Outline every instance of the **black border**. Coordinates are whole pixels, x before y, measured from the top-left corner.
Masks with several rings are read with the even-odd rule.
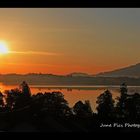
[[[138,0],[0,0],[0,8],[39,8],[37,7],[42,8],[104,8],[102,7],[107,8],[132,8],[134,7],[139,8],[140,6],[140,1]]]
[[[73,0],[35,0],[37,1],[29,0],[0,0],[0,8],[135,8],[140,8],[140,2],[139,2],[135,0],[128,1],[128,0],[93,0],[83,0],[79,1]],[[29,133],[34,135],[34,137],[41,138],[40,136],[43,136],[44,134],[48,136],[48,133]],[[9,135],[12,134],[13,136],[13,133],[3,133],[4,134],[4,138]],[[96,140],[95,135],[96,134],[97,134],[99,138],[99,136],[98,133],[95,133],[93,131],[92,135]],[[76,133],[79,135],[75,135],[79,137],[81,134],[82,138],[83,136],[82,133]],[[27,134],[26,136],[24,132],[22,133],[18,133],[19,134],[24,134],[26,137],[27,139]],[[51,139],[53,135],[54,136],[53,133],[49,134],[51,137]],[[76,136],[73,135],[75,133],[71,133],[72,135],[72,138]],[[63,135],[65,134],[62,134],[64,138],[65,138],[67,139],[68,138]],[[17,133],[14,133],[15,135],[16,137],[17,135]],[[115,134],[115,138],[117,135],[118,134]],[[86,134],[86,138],[84,137],[86,139],[87,139],[87,135]],[[104,137],[105,135],[100,135]],[[101,133],[103,133],[102,131]],[[2,135],[2,133],[0,134]],[[109,134],[105,134],[107,135]],[[128,135],[127,133],[126,135]],[[88,136],[90,136],[89,134]],[[109,139],[109,136],[108,137]],[[62,140],[62,137],[61,138]]]

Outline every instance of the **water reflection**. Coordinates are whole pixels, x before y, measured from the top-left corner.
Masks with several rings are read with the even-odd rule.
[[[30,85],[31,90],[32,94],[35,94],[39,92],[48,92],[59,91],[63,93],[65,98],[69,103],[70,108],[71,107],[74,106],[75,103],[80,100],[82,101],[89,100],[91,103],[92,108],[95,112],[96,104],[96,100],[99,95],[103,93],[106,89],[110,90],[112,94],[114,99],[118,96],[119,96],[119,90],[120,86],[65,86],[43,85]],[[14,88],[18,88],[18,86],[16,85],[3,85],[1,82],[0,87],[0,91],[3,92],[5,90],[9,90]],[[134,93],[135,92],[139,92],[140,94],[140,86],[128,86],[128,92]]]

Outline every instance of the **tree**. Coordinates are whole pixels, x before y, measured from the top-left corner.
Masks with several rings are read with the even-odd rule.
[[[26,106],[30,104],[31,102],[32,97],[31,99],[31,93],[29,85],[24,81],[20,84],[18,91],[17,92],[17,97],[18,97],[15,103],[15,108],[21,108]]]
[[[97,101],[96,102],[98,105],[96,109],[97,109],[99,117],[105,118],[109,118],[113,116],[114,112],[114,100],[113,100],[111,92],[108,90],[105,91],[105,92],[98,97],[97,96]]]
[[[30,89],[28,85],[24,80],[23,82],[20,86],[19,88],[9,90],[5,91],[6,97],[6,107],[10,109],[10,110],[22,108],[30,104],[31,102],[31,94]]]
[[[125,105],[126,103],[126,108],[127,116],[125,116],[129,119],[134,121],[135,120],[139,120],[140,118],[140,95],[137,93],[133,94],[135,95],[130,95],[127,99]]]
[[[116,112],[118,115],[118,117],[125,118],[128,114],[127,110],[126,103],[128,97],[127,90],[128,92],[127,86],[124,82],[120,87],[120,97],[117,97],[118,102],[116,106]]]
[[[26,97],[30,97],[31,95],[31,93],[29,85],[24,81],[20,84],[19,89],[21,89],[22,94],[26,95],[24,96]]]
[[[11,110],[15,108],[15,105],[21,93],[21,91],[20,90],[16,88],[16,89],[7,90],[4,92],[6,96],[6,107]],[[22,104],[22,102],[19,103]]]
[[[0,110],[3,110],[4,104],[4,100],[3,99],[4,95],[0,92]]]
[[[85,101],[85,105],[82,101],[78,101],[74,106],[73,108],[74,114],[78,117],[85,117],[83,118],[87,117],[91,117],[93,113],[92,109],[91,108],[90,102],[89,101]]]
[[[54,92],[50,93],[45,93],[43,97],[44,98],[43,109],[45,111],[49,114],[55,116],[63,117],[66,116],[70,116],[72,114],[71,110],[68,105],[68,102],[64,99],[64,95],[60,92]]]
[[[126,97],[127,95],[128,89],[126,83],[123,83],[120,87],[121,98],[122,97]]]

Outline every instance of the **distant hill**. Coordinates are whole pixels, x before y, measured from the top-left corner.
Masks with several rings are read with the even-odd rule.
[[[19,85],[22,81],[26,81],[29,85],[89,85],[119,85],[124,82],[128,84],[126,85],[140,86],[140,78],[122,77],[104,77],[98,76],[94,77],[76,76],[70,76],[46,74],[23,74],[25,75],[17,74],[7,74],[3,75],[0,75],[0,83],[2,83],[6,85]]]
[[[69,74],[66,76],[79,77],[89,77],[92,76],[86,73],[76,72],[74,72]]]
[[[22,74],[0,74],[0,83],[12,85],[15,84],[19,84],[23,81],[27,81],[30,85],[119,85],[124,82],[128,83],[126,84],[128,85],[132,85],[136,86],[136,85],[140,86],[140,63],[138,64],[123,68],[108,72],[100,73],[96,75],[90,75],[86,73],[75,72],[67,75],[63,75],[45,74],[38,73]]]
[[[107,77],[133,77],[137,78],[140,77],[140,63],[137,63],[139,64],[129,66],[124,68],[119,69],[107,72],[97,74],[96,76]]]

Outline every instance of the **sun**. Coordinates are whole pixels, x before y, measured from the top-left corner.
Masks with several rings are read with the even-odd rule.
[[[6,42],[4,41],[0,41],[0,54],[8,54],[9,52],[8,46]]]

